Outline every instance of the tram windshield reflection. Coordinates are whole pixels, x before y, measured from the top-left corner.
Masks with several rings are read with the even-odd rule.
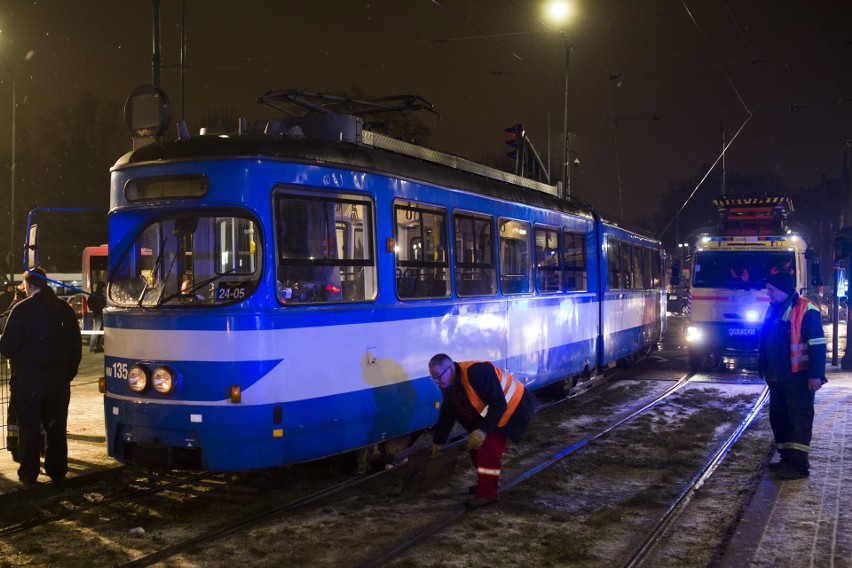
[[[125,307],[143,307],[200,305],[214,305],[244,300],[257,286],[261,271],[261,250],[259,229],[252,220],[239,217],[211,216],[194,216],[160,220],[147,225],[134,241],[123,256],[111,277],[109,296],[115,305]]]

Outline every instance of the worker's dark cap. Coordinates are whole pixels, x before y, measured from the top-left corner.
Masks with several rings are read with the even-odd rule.
[[[796,290],[796,280],[794,275],[788,270],[781,269],[773,273],[771,273],[767,279],[767,284],[770,284],[782,292],[788,294],[793,294]]]

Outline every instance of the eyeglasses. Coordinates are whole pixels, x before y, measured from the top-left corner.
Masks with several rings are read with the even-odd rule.
[[[446,367],[443,371],[436,376],[435,374],[431,375],[433,380],[433,381],[437,383],[441,381],[442,377],[452,368],[450,367]]]

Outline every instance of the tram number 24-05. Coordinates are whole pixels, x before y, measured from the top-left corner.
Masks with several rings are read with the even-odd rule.
[[[218,284],[216,292],[216,300],[221,301],[237,300],[244,299],[247,295],[247,289],[245,283],[235,282],[222,282]]]

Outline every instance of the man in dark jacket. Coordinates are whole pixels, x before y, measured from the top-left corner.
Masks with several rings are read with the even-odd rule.
[[[433,455],[437,453],[446,442],[453,427],[457,421],[469,432],[468,447],[471,459],[478,475],[476,486],[469,489],[477,495],[466,502],[468,508],[476,508],[497,502],[503,452],[509,439],[517,442],[534,414],[537,403],[535,397],[507,372],[501,370],[489,362],[467,362],[457,363],[445,354],[436,354],[429,362],[430,375],[441,391],[444,399],[434,433]]]
[[[70,399],[70,381],[76,375],[82,352],[82,340],[73,309],[55,295],[48,285],[43,271],[37,268],[29,271],[24,279],[28,298],[16,304],[10,313],[0,340],[0,352],[10,360],[12,372],[11,393],[18,422],[20,466],[18,470],[19,480],[26,485],[36,484],[39,473],[40,427],[43,424],[46,434],[45,471],[55,483],[61,481],[67,473],[67,446],[66,431],[68,407]]]
[[[795,276],[788,270],[783,269],[769,275],[766,287],[771,302],[761,330],[759,354],[759,374],[766,379],[770,392],[770,421],[780,461],[768,465],[780,479],[801,479],[809,476],[809,454],[814,414],[814,395],[825,381],[826,342],[823,332],[819,308],[811,301],[797,295]]]

